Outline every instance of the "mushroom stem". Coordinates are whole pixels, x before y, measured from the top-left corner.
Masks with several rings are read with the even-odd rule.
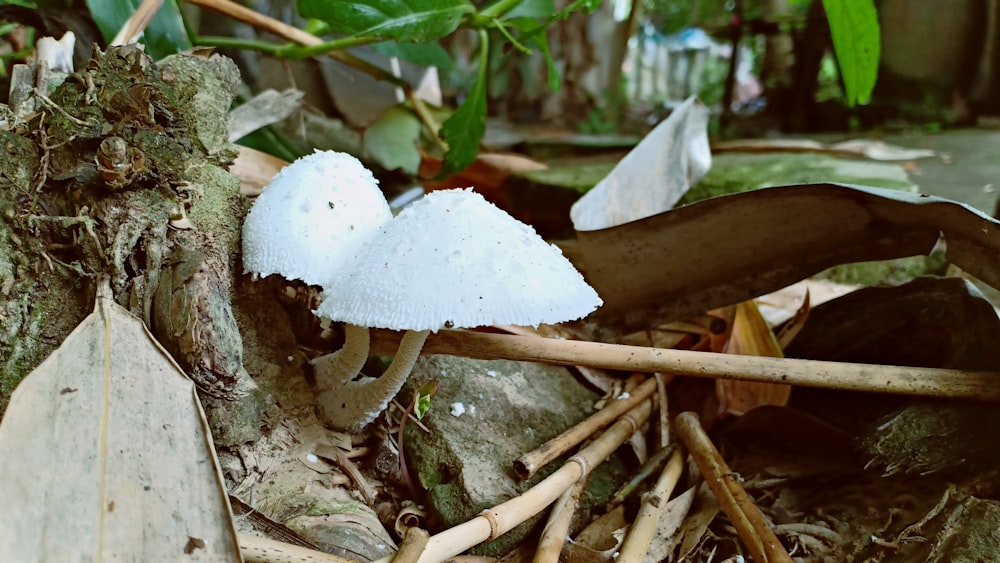
[[[359,431],[378,416],[384,410],[406,381],[418,358],[429,331],[406,331],[391,364],[379,378],[364,377],[357,381],[352,381],[353,375],[346,377],[330,374],[326,376],[326,380],[335,382],[334,386],[317,389],[317,410],[320,418],[328,427],[354,432]],[[368,341],[368,332],[366,328],[344,325],[351,328],[348,337],[356,330],[364,331],[366,346]]]
[[[312,361],[316,376],[316,388],[318,393],[325,392],[339,387],[352,379],[360,373],[369,355],[370,336],[367,328],[351,324],[344,324],[345,341],[343,347],[336,352],[319,357]]]

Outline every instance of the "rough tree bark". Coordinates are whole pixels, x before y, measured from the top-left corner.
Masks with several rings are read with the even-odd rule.
[[[155,64],[137,47],[120,47],[96,54],[86,67],[68,77],[46,96],[46,68],[36,63],[7,110],[9,130],[0,131],[5,151],[0,170],[0,328],[1,399],[4,405],[12,388],[55,348],[92,307],[93,282],[99,274],[109,274],[116,299],[152,327],[160,339],[208,396],[230,400],[245,396],[253,386],[242,365],[242,344],[231,309],[232,266],[238,257],[240,225],[245,205],[239,195],[239,181],[225,170],[237,154],[228,140],[227,112],[240,82],[238,70],[229,59],[188,54],[170,57]]]

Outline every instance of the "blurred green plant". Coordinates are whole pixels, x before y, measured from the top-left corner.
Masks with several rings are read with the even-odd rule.
[[[486,126],[489,38],[488,31],[495,30],[514,49],[527,54],[536,49],[545,57],[550,88],[557,91],[561,81],[556,65],[549,52],[545,31],[549,25],[578,11],[591,12],[601,5],[599,0],[576,0],[560,11],[551,0],[499,0],[478,9],[470,0],[300,0],[298,6],[301,16],[321,21],[333,32],[342,36],[315,46],[305,47],[290,45],[276,51],[277,55],[295,59],[323,54],[359,45],[379,44],[384,54],[390,41],[392,55],[419,64],[431,63],[448,68],[449,55],[434,42],[463,28],[476,30],[479,40],[479,58],[476,77],[463,102],[449,118],[442,123],[437,133],[448,147],[443,160],[441,176],[464,169],[475,160]]]
[[[142,40],[146,53],[157,60],[169,55],[191,48],[192,45],[176,0],[164,0],[163,4],[145,29]],[[86,4],[105,41],[110,42],[143,1],[141,0],[86,0]]]
[[[475,30],[479,38],[478,69],[461,105],[439,126],[424,108],[413,108],[422,122],[446,148],[441,176],[464,169],[475,160],[486,126],[489,39],[491,31],[514,50],[523,53],[540,52],[545,58],[550,89],[559,90],[561,78],[549,50],[545,32],[550,25],[580,11],[591,13],[600,6],[600,0],[575,0],[558,10],[553,0],[497,0],[480,7],[469,0],[298,0],[299,14],[310,20],[305,30],[315,35],[338,34],[337,38],[310,47],[292,43],[283,45],[232,38],[198,38],[187,29],[176,0],[166,0],[142,37],[147,51],[156,59],[190,48],[193,43],[255,50],[290,59],[299,59],[327,54],[367,44],[377,52],[425,66],[435,66],[447,71],[456,67],[450,56],[437,42],[461,29]],[[140,4],[142,0],[85,0],[106,41],[110,40]],[[397,84],[398,80],[390,72],[368,66],[365,70]]]

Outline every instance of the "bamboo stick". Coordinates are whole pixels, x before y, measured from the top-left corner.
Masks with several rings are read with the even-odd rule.
[[[189,3],[197,5],[227,16],[284,39],[308,46],[314,46],[322,43],[321,39],[300,29],[294,27],[255,11],[235,2],[227,0],[185,0]]]
[[[641,563],[644,559],[649,550],[651,542],[656,532],[660,517],[665,509],[670,496],[679,479],[684,468],[684,453],[682,448],[676,448],[663,470],[652,492],[644,496],[641,508],[624,541],[617,559],[617,563]]]
[[[418,527],[410,527],[406,532],[402,543],[399,549],[392,558],[392,563],[416,563],[425,548],[430,536],[426,530]]]
[[[243,533],[238,533],[238,540],[244,560],[248,563],[360,563],[356,560],[345,558],[315,550],[266,538]]]
[[[618,489],[608,502],[606,508],[609,512],[623,503],[645,482],[658,470],[662,473],[665,463],[673,453],[674,446],[667,446],[657,450],[641,465],[639,469],[631,473],[630,479]]]
[[[523,455],[514,462],[514,472],[520,479],[526,479],[532,476],[539,469],[580,443],[624,413],[629,411],[656,391],[656,381],[651,378],[630,392],[630,396],[626,399],[616,400],[578,424],[543,444],[534,450]]]
[[[586,476],[590,470],[608,457],[622,444],[648,419],[652,409],[650,401],[644,401],[605,431],[600,437],[578,452],[563,466],[548,477],[524,493],[499,505],[464,523],[451,528],[431,537],[419,563],[437,563],[459,554],[477,544],[495,539],[542,510],[554,501],[578,480]],[[390,563],[391,558],[382,558],[375,563]]]
[[[142,33],[155,15],[162,6],[164,0],[143,0],[133,14],[124,24],[109,44],[111,46],[124,45],[136,42]]]
[[[421,354],[445,354],[481,359],[504,359],[654,373],[661,372],[688,376],[766,382],[845,390],[970,399],[995,402],[1000,401],[1000,373],[933,368],[890,366],[783,358],[756,357],[578,341],[484,333],[468,331],[441,331],[429,335]],[[377,331],[372,350],[376,354],[392,354],[394,349],[386,346],[399,338],[386,336],[385,331]]]
[[[566,490],[554,504],[551,511],[547,522],[540,537],[532,563],[558,563],[565,541],[568,536],[574,513],[579,504],[579,500],[589,479],[581,478],[572,486]]]
[[[688,450],[701,471],[706,482],[714,494],[721,508],[733,524],[741,541],[747,549],[754,561],[761,563],[792,563],[792,559],[777,538],[762,514],[746,493],[701,426],[698,416],[692,412],[683,412],[675,420],[675,432]]]

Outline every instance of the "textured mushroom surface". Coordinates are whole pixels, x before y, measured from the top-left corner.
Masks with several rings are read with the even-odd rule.
[[[358,245],[362,244],[393,216],[371,172],[353,156],[332,151],[318,151],[292,163],[279,172],[258,198],[245,220],[243,230],[243,252],[245,271],[261,276],[277,273],[288,279],[300,279],[310,284],[324,284],[341,261],[350,256]]]
[[[561,322],[586,316],[603,302],[557,247],[544,241],[532,228],[518,221],[470,190],[444,190],[433,192],[403,210],[337,270],[324,286],[325,299],[317,311],[317,315],[362,326],[404,330],[438,330],[446,326],[473,327],[494,324],[532,325]]]

